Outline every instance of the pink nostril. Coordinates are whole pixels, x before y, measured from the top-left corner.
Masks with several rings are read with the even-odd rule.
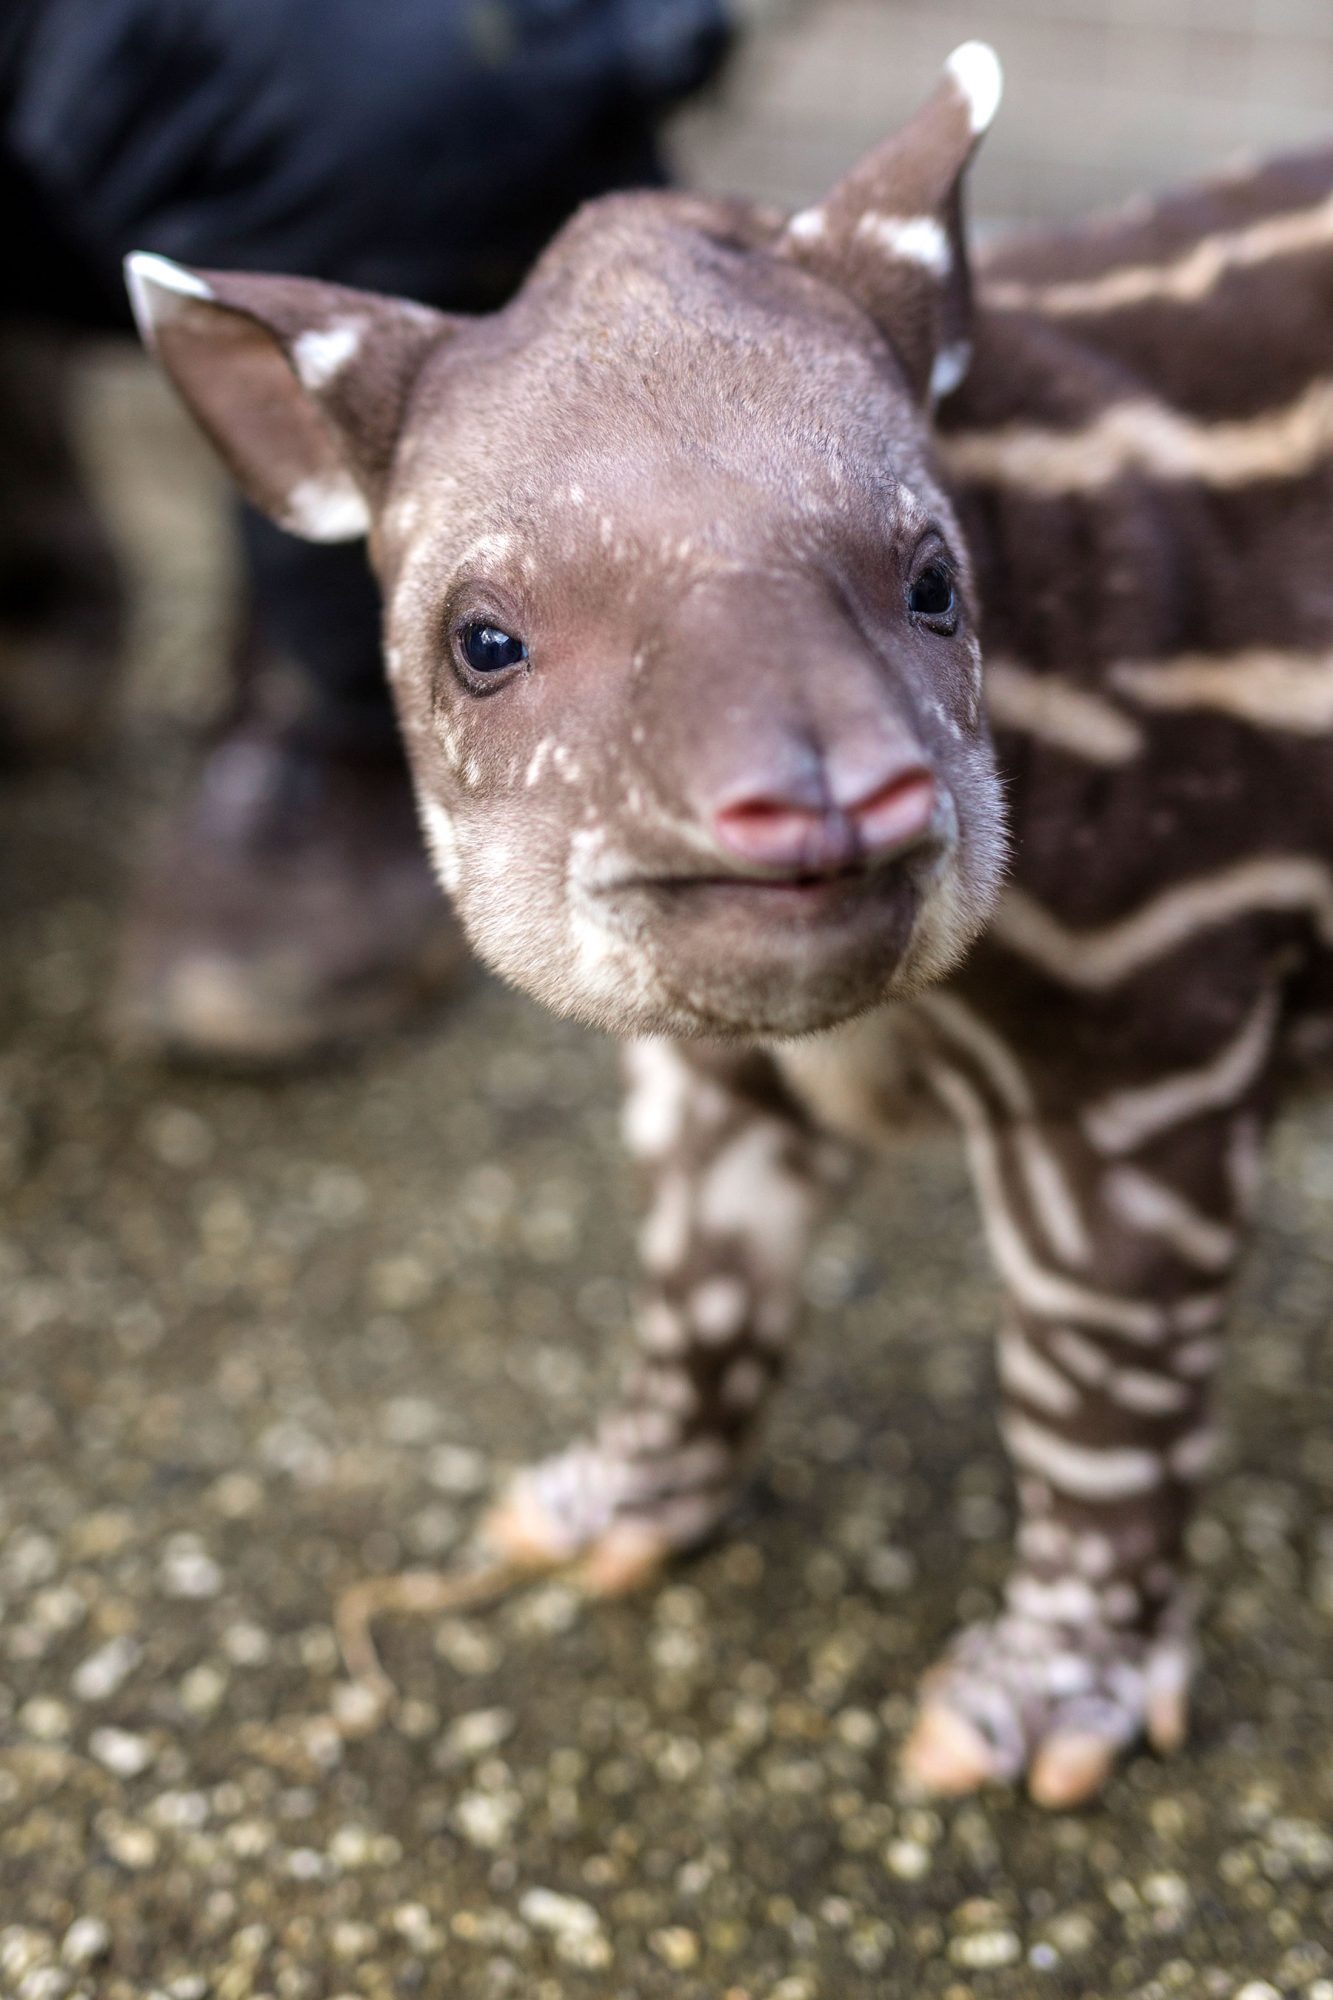
[[[833,865],[844,847],[850,852],[849,829],[824,811],[778,798],[759,796],[741,799],[717,811],[714,821],[716,833],[723,846],[739,858],[758,865],[816,869]]]
[[[856,827],[860,852],[871,857],[912,844],[926,834],[936,810],[936,785],[931,773],[922,766],[914,766],[898,772],[878,788],[843,808]]]
[[[845,804],[816,794],[817,804],[762,791],[740,797],[715,810],[714,831],[721,846],[739,859],[756,866],[810,874],[834,873],[862,861],[877,859],[914,844],[927,832],[936,808],[935,780],[923,765],[900,766],[894,774]]]

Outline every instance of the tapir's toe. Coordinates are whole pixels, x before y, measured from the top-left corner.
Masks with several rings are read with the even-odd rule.
[[[607,1597],[627,1594],[652,1582],[673,1553],[671,1544],[648,1524],[626,1520],[614,1524],[586,1553],[579,1566],[579,1582],[591,1595]]]
[[[572,1553],[554,1521],[543,1511],[535,1494],[516,1483],[485,1512],[479,1525],[478,1538],[483,1546],[516,1568],[536,1571],[556,1567],[569,1559]]]
[[[637,1588],[655,1575],[677,1545],[665,1524],[623,1511],[630,1470],[594,1444],[580,1444],[520,1472],[481,1523],[484,1544],[516,1567],[540,1570],[577,1562],[579,1583],[592,1595],[611,1596]]]
[[[1089,1731],[1057,1729],[1041,1742],[1032,1758],[1028,1774],[1028,1791],[1035,1803],[1057,1811],[1085,1804],[1100,1792],[1110,1774],[1120,1747],[1117,1742]]]
[[[943,1796],[961,1796],[989,1783],[1025,1781],[1033,1802],[1053,1810],[1086,1804],[1103,1789],[1120,1755],[1144,1735],[1158,1752],[1176,1751],[1185,1739],[1192,1650],[1180,1632],[1158,1637],[1101,1628],[1084,1632],[1008,1615],[964,1631],[924,1684],[922,1713],[904,1748],[901,1769],[909,1785]]]
[[[925,1705],[901,1755],[901,1771],[908,1784],[937,1796],[961,1796],[975,1791],[995,1776],[993,1751],[982,1734],[963,1715],[941,1703]]]

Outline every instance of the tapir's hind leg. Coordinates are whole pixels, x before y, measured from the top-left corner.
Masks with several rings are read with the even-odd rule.
[[[767,1059],[758,1055],[722,1056],[655,1040],[629,1048],[625,1132],[630,1151],[649,1169],[650,1201],[640,1241],[647,1286],[638,1311],[636,1348],[619,1400],[588,1439],[520,1473],[485,1524],[487,1540],[507,1556],[541,1565],[583,1556],[585,1582],[607,1591],[628,1587],[652,1571],[666,1554],[702,1540],[728,1510],[736,1490],[745,1445],[780,1367],[797,1312],[799,1272],[824,1185],[842,1169],[841,1157],[811,1130]]]
[[[964,1126],[992,1247],[1010,1296],[999,1352],[1004,1431],[1019,1485],[1020,1517],[1016,1561],[999,1617],[964,1631],[924,1685],[922,1717],[904,1755],[907,1774],[932,1790],[955,1793],[1023,1776],[1041,1804],[1071,1806],[1098,1791],[1119,1751],[1145,1733],[1158,1749],[1174,1748],[1184,1737],[1192,1651],[1181,1547],[1194,1487],[1208,1459],[1207,1390],[1219,1354],[1224,1292],[1239,1247],[1246,1175],[1237,1167],[1252,1150],[1258,1117],[1240,1104],[1159,1126],[1179,1106],[1169,1090],[1126,1092],[1091,1117],[1053,1125],[1002,1117],[960,1067],[936,1078]]]

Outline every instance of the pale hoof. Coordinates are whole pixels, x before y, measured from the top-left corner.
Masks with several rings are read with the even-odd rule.
[[[1028,1791],[1034,1802],[1049,1809],[1064,1810],[1085,1804],[1096,1796],[1105,1785],[1121,1746],[1096,1735],[1070,1731],[1052,1734],[1036,1750],[1029,1770]]]
[[[937,1795],[959,1797],[990,1783],[1025,1783],[1033,1802],[1057,1811],[1087,1804],[1103,1790],[1119,1758],[1144,1736],[1161,1753],[1176,1750],[1184,1740],[1194,1652],[1183,1628],[1151,1639],[1105,1626],[1079,1630],[1008,1613],[964,1631],[922,1685],[922,1712],[903,1754],[902,1769],[909,1782]]]
[[[614,1525],[592,1545],[578,1566],[577,1579],[582,1588],[591,1596],[610,1597],[627,1594],[654,1582],[672,1553],[671,1547],[661,1535],[645,1524],[623,1521]]]
[[[904,1778],[912,1787],[936,1796],[955,1797],[970,1794],[995,1776],[993,1751],[979,1731],[952,1709],[938,1705],[925,1707],[903,1749],[899,1766]]]
[[[517,1483],[483,1514],[478,1527],[478,1539],[483,1546],[515,1569],[539,1574],[567,1563],[575,1554],[527,1485]]]
[[[1150,1687],[1146,1703],[1145,1725],[1148,1741],[1155,1751],[1163,1755],[1173,1754],[1182,1748],[1188,1737],[1189,1725],[1188,1688],[1177,1685]]]

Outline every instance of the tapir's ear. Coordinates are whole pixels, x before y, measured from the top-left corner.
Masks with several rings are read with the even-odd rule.
[[[1003,81],[998,59],[989,45],[971,41],[952,53],[938,89],[903,129],[864,158],[821,204],[793,216],[780,243],[780,252],[832,281],[858,300],[885,331],[902,361],[914,391],[923,402],[948,393],[962,379],[969,357],[970,286],[962,221],[962,181],[969,159],[998,109]]]
[[[140,332],[254,504],[291,532],[320,543],[352,540],[366,533],[381,495],[412,385],[428,353],[454,330],[455,321],[422,306],[313,280],[192,270],[150,253],[134,253],[126,262],[127,283]]]

